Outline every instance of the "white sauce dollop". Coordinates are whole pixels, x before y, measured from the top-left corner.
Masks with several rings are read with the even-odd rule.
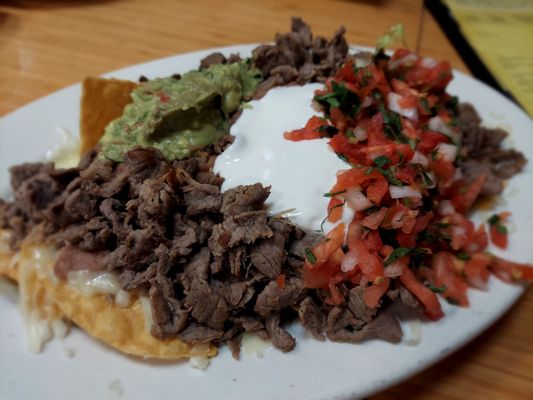
[[[326,215],[329,198],[323,197],[324,193],[328,192],[336,180],[335,171],[347,168],[347,164],[340,160],[327,144],[328,139],[321,139],[295,142],[283,139],[284,132],[303,127],[311,116],[319,114],[311,108],[311,103],[315,90],[324,87],[320,84],[308,84],[310,85],[276,88],[268,92],[262,100],[249,102],[251,108],[244,109],[240,119],[231,127],[231,132],[236,138],[234,144],[217,158],[214,169],[226,179],[222,187],[224,191],[236,186],[260,182],[266,185],[272,185],[271,194],[267,202],[272,214],[294,208],[293,212],[287,214],[294,222],[309,229],[320,229],[321,222]]]

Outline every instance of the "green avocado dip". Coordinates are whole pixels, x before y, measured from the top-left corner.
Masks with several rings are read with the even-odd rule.
[[[229,118],[240,106],[243,101],[250,99],[256,87],[262,78],[259,70],[250,68],[246,60],[235,63],[223,65],[214,65],[204,70],[187,72],[181,79],[169,78],[159,78],[146,82],[132,92],[132,102],[124,108],[123,115],[108,125],[100,142],[102,147],[102,156],[118,162],[123,161],[123,154],[134,146],[158,148],[167,160],[183,159],[189,156],[195,151],[214,143],[219,138],[229,133],[230,123]]]

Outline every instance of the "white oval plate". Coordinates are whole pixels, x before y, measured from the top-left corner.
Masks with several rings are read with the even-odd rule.
[[[269,348],[262,358],[243,356],[240,362],[234,361],[224,347],[205,372],[193,369],[187,363],[148,362],[125,356],[103,345],[76,329],[63,341],[56,340],[48,344],[42,354],[30,354],[27,350],[22,319],[13,300],[7,296],[0,296],[0,399],[25,399],[38,397],[43,400],[113,398],[142,399],[160,397],[207,399],[349,399],[363,397],[384,389],[426,368],[459,348],[495,322],[523,294],[523,286],[506,284],[491,278],[489,292],[470,290],[471,307],[466,309],[443,305],[447,316],[436,323],[422,323],[422,341],[416,346],[373,341],[358,345],[321,342],[311,339],[296,325],[290,329],[298,341],[296,349],[287,355]],[[56,127],[64,127],[78,133],[80,85],[74,85],[36,101],[0,119],[0,195],[9,194],[7,168],[12,164],[42,159],[46,152],[62,141]],[[533,122],[523,111],[489,87],[457,71],[448,91],[474,104],[487,125],[504,127],[512,133],[508,143],[524,152],[528,159],[533,160]],[[523,173],[511,180],[496,208],[512,210],[514,226],[505,256],[516,261],[533,262],[533,246],[529,243],[532,233],[533,210],[528,200],[533,195],[532,180],[532,166],[530,162]],[[150,78],[184,72],[197,67],[200,59],[212,51],[212,49],[163,59],[127,68],[106,75],[135,81],[142,74]],[[224,54],[237,53],[249,55],[254,45],[219,48]],[[74,357],[66,357],[72,350]],[[488,218],[485,214],[476,218]]]

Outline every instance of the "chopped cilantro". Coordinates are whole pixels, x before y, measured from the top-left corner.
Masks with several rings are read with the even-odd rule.
[[[430,283],[427,283],[426,286],[427,287],[432,291],[435,293],[442,293],[446,291],[447,289],[448,288],[444,285],[437,287]]]
[[[337,195],[342,194],[346,192],[346,190],[340,190],[342,191],[332,192],[328,192],[323,195],[325,197],[332,197]]]
[[[331,125],[327,125],[327,124],[319,127],[318,130],[319,132],[324,134],[324,136],[331,137],[337,134],[338,133],[338,129],[335,127]]]
[[[345,132],[345,136],[350,139],[355,139],[355,136],[353,132],[353,129],[349,128],[347,128]]]
[[[456,257],[461,260],[466,261],[467,261],[471,258],[469,254],[466,252],[461,252],[457,254],[456,253]]]
[[[459,102],[459,100],[457,96],[452,96],[449,100],[446,105],[449,107],[454,108],[456,108],[458,106]]]
[[[426,98],[421,98],[420,101],[422,107],[425,112],[431,115],[432,114],[431,110],[429,106],[429,104]]]
[[[387,157],[383,156],[379,156],[374,159],[374,165],[375,163],[378,167],[383,168],[383,167],[391,162]]]
[[[317,259],[315,255],[310,248],[305,248],[305,254],[307,259],[311,264],[315,264],[317,261]]]
[[[387,136],[397,142],[406,144],[407,140],[402,132],[401,118],[400,115],[393,111],[386,109],[383,103],[380,103],[378,106],[379,111],[382,115],[384,124],[384,130]]]
[[[332,211],[337,208],[340,207],[344,206],[345,202],[344,200],[343,202],[334,206],[329,209],[328,214],[322,221],[320,227],[320,232],[323,232],[323,226],[324,224],[327,220]]]
[[[387,258],[384,262],[384,265],[387,266],[389,265],[400,258],[405,256],[409,254],[410,253],[412,249],[411,248],[403,247],[398,247],[393,250],[393,251]]]
[[[349,160],[344,154],[340,153],[336,153],[337,157],[343,161],[349,164],[350,164],[350,161]]]
[[[452,297],[446,297],[446,300],[449,304],[454,305],[460,305],[460,304],[459,300],[456,299]]]
[[[332,92],[321,95],[315,96],[314,99],[317,103],[326,107],[326,113],[328,112],[327,107],[334,108],[339,108],[343,113],[347,114],[351,117],[354,117],[359,111],[361,105],[359,97],[357,94],[347,89],[345,85],[332,81]]]
[[[488,223],[492,226],[494,226],[497,232],[501,234],[506,235],[508,232],[507,227],[504,225],[502,220],[500,216],[496,214],[494,214],[488,219]]]

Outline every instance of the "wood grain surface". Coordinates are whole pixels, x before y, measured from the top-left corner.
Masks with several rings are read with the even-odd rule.
[[[100,74],[126,66],[188,51],[233,44],[271,41],[275,32],[287,31],[291,15],[301,15],[312,27],[315,34],[330,35],[340,25],[345,25],[349,43],[373,46],[377,37],[397,22],[404,22],[408,46],[415,47],[421,7],[421,0],[359,1],[340,0],[272,1],[250,1],[224,0],[183,1],[101,0],[27,1],[0,1],[0,115],[4,115],[33,100],[81,80],[84,76]],[[530,289],[509,313],[485,333],[457,353],[417,376],[372,398],[377,400],[412,399],[533,399],[533,290]],[[421,47],[422,54],[449,60],[455,68],[466,71],[465,66],[431,17],[426,12]]]

